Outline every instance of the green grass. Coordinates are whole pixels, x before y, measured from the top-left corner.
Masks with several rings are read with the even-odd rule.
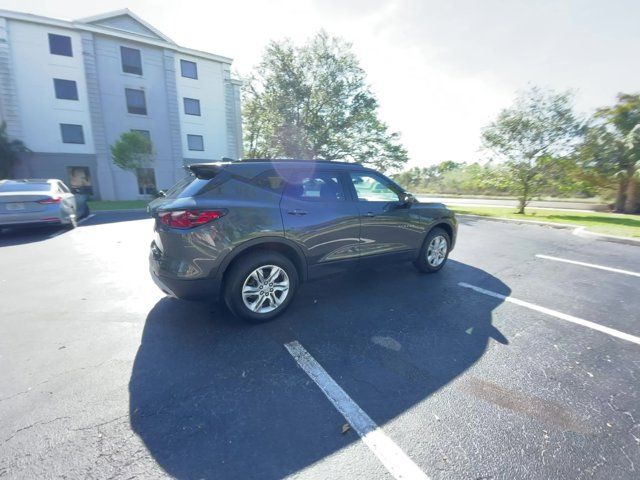
[[[531,208],[526,208],[526,215],[516,214],[514,207],[486,207],[464,206],[451,206],[450,208],[460,214],[468,214],[524,220],[529,220],[569,224],[586,227],[590,231],[605,234],[640,238],[640,215],[631,215],[589,212],[575,212],[555,210],[546,210]]]
[[[149,202],[142,200],[133,200],[129,201],[88,201],[89,206],[92,211],[111,210],[143,209],[145,209]]]
[[[413,194],[427,197],[448,198],[480,199],[493,200],[512,200],[517,201],[517,197],[509,195],[492,195],[470,194],[451,194],[428,192],[422,192],[418,191],[412,191]],[[583,198],[577,197],[557,197],[542,196],[531,199],[534,201],[547,201],[558,202],[579,203],[602,204],[611,203],[607,201],[596,197]]]

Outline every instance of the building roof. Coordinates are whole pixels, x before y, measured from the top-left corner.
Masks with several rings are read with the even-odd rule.
[[[104,35],[121,38],[145,44],[169,49],[181,53],[228,64],[233,63],[231,58],[180,46],[157,29],[143,20],[128,9],[119,10],[71,21],[57,19],[26,13],[0,9],[0,17],[27,22],[89,32]]]
[[[147,33],[159,38],[167,42],[175,45],[175,42],[131,11],[127,8],[73,20],[76,23],[83,23],[92,24],[104,27],[127,32],[133,32],[141,34]],[[127,28],[112,21],[120,19],[128,19],[131,27]]]

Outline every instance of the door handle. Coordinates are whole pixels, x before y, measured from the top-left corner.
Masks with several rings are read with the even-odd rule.
[[[370,217],[375,217],[376,215],[372,212],[368,212],[363,216]]]
[[[295,215],[302,216],[307,214],[307,212],[303,210],[298,209],[294,209],[287,212],[290,215]]]

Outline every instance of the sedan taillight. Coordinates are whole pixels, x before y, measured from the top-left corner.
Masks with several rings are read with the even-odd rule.
[[[57,204],[61,202],[61,197],[49,197],[51,198],[47,198],[40,200],[38,200],[37,203],[44,204]]]
[[[186,229],[193,228],[210,222],[224,216],[225,212],[218,210],[196,211],[198,210],[182,210],[178,211],[170,211],[160,213],[159,218],[163,224],[173,228]]]

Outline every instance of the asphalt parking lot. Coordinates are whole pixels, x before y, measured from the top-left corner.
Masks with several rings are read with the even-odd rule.
[[[97,213],[74,231],[5,232],[0,237],[0,478],[145,478],[174,477],[183,479],[386,478],[478,479],[483,478],[639,478],[640,465],[640,248],[578,237],[563,229],[461,219],[458,245],[446,267],[437,275],[420,275],[407,263],[305,284],[289,310],[273,323],[253,327],[234,319],[221,306],[166,299],[147,276],[147,252],[153,225],[143,212]],[[535,256],[540,255],[607,267],[612,271]]]

